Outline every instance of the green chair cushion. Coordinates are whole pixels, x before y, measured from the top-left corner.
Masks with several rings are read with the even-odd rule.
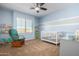
[[[19,39],[19,37],[17,31],[15,29],[11,29],[10,33],[9,33],[13,40]]]
[[[0,42],[6,42],[6,39],[5,38],[1,38]]]
[[[12,42],[12,40],[13,39],[9,38],[8,37],[7,42]]]

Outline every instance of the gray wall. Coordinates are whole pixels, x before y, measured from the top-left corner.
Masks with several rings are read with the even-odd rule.
[[[70,40],[61,40],[60,43],[60,56],[79,56],[79,42],[78,41]]]

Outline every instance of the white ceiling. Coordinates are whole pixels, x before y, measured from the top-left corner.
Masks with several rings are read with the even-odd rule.
[[[37,14],[35,10],[31,10],[30,7],[35,6],[33,4],[35,3],[0,3],[1,8],[2,7],[5,7],[9,9],[14,10],[20,11],[26,13],[37,16],[40,16],[38,17],[46,15],[52,12],[54,12],[61,9],[72,5],[73,4],[63,3],[47,3],[44,5],[42,6],[48,9],[49,10],[45,11],[42,10],[38,13]]]

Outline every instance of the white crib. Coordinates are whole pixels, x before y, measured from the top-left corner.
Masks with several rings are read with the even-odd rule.
[[[60,37],[59,32],[44,32],[41,36],[41,40],[45,41],[56,44],[56,45],[60,43]]]

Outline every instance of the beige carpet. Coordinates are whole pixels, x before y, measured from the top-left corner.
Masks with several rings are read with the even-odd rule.
[[[16,48],[12,47],[10,46],[12,45],[5,46],[7,47],[4,46],[0,48],[0,55],[3,56],[1,55],[6,56],[58,56],[59,54],[59,46],[54,45],[46,42],[44,42],[40,40],[33,40],[29,41],[26,41],[24,46]]]

